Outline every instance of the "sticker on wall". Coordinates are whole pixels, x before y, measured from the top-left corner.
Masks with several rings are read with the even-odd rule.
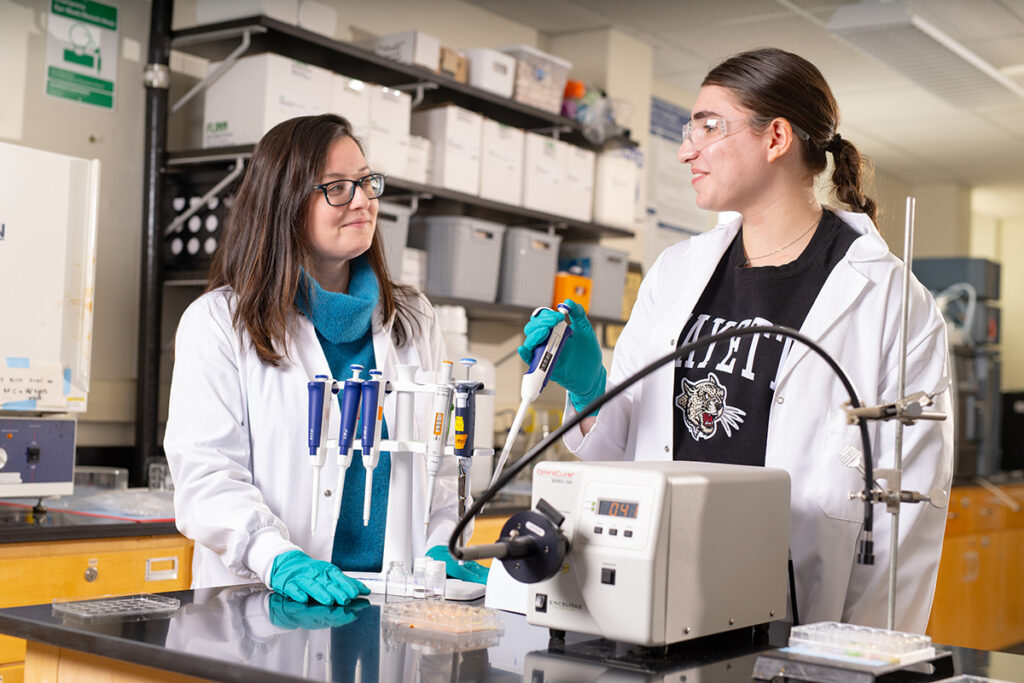
[[[80,102],[113,111],[114,107],[118,54],[118,10],[116,6],[90,0],[52,0],[47,23],[47,38],[45,88],[46,94],[53,97]]]

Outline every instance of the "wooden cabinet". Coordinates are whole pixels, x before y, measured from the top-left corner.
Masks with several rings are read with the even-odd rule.
[[[927,631],[936,643],[990,650],[1004,648],[1024,641],[1024,485],[1001,487],[1006,498],[980,487],[955,487],[950,500],[947,525],[932,611]],[[1010,499],[1020,504],[1020,511],[1012,511]]]
[[[0,551],[0,607],[47,603],[56,598],[87,598],[111,594],[152,593],[187,589],[191,585],[192,541],[175,534],[170,535],[49,542],[2,544]],[[21,680],[21,669],[25,655],[25,641],[7,636],[0,636],[0,671],[4,682]]]

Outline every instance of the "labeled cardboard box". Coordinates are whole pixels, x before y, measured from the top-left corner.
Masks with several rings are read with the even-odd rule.
[[[480,172],[480,197],[517,206],[522,205],[523,183],[524,131],[497,122],[490,119],[484,119],[482,123],[482,142]]]
[[[523,207],[548,213],[559,214],[563,212],[562,197],[566,181],[565,177],[566,151],[561,143],[557,140],[526,131],[524,143],[523,182]]]
[[[420,31],[407,31],[378,37],[370,41],[370,47],[378,54],[387,58],[403,63],[421,66],[434,72],[438,72],[441,47],[439,39],[435,37]]]
[[[483,116],[451,104],[429,109],[415,112],[412,117],[412,133],[429,139],[432,144],[432,159],[429,176],[432,184],[473,195],[479,194],[482,132]]]
[[[370,125],[370,88],[363,81],[338,74],[333,74],[332,79],[330,112],[337,114],[347,119],[352,126],[355,137],[362,143],[368,137]]]
[[[292,117],[320,114],[330,109],[332,93],[332,74],[327,70],[270,53],[242,57],[223,75],[206,90],[204,102],[203,147],[255,144],[269,128]],[[209,69],[216,69],[219,63],[211,63]]]

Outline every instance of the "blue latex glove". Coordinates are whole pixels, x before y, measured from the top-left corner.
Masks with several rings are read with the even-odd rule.
[[[314,559],[301,551],[295,550],[278,555],[274,560],[270,576],[270,588],[302,604],[311,599],[324,605],[338,604],[343,605],[360,595],[366,595],[370,593],[369,589],[359,581],[347,576],[339,569],[329,562]]]
[[[277,593],[272,593],[269,598],[269,616],[273,624],[279,628],[314,630],[345,625],[355,620],[359,611],[368,606],[369,602],[364,599],[355,600],[345,605],[332,605],[308,604],[297,602]]]
[[[570,322],[573,332],[572,336],[566,341],[549,378],[568,390],[570,400],[578,412],[605,392],[606,372],[603,366],[601,349],[591,324],[582,306],[567,298]],[[563,318],[561,312],[550,310],[541,310],[524,326],[525,342],[518,349],[518,353],[526,364],[531,362],[534,349],[545,341],[551,329]]]
[[[447,546],[443,545],[435,545],[427,551],[426,556],[434,560],[444,561],[446,565],[446,573],[448,577],[474,583],[486,584],[489,568],[474,561],[466,561],[462,564],[449,553]]]

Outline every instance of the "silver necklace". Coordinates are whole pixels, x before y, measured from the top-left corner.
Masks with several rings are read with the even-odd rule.
[[[793,240],[769,253],[753,257],[747,256],[744,247],[744,252],[745,260],[742,266],[748,266],[751,261],[767,258],[775,255],[786,249],[799,241],[811,231],[820,222],[823,212],[819,214],[811,225]]]

